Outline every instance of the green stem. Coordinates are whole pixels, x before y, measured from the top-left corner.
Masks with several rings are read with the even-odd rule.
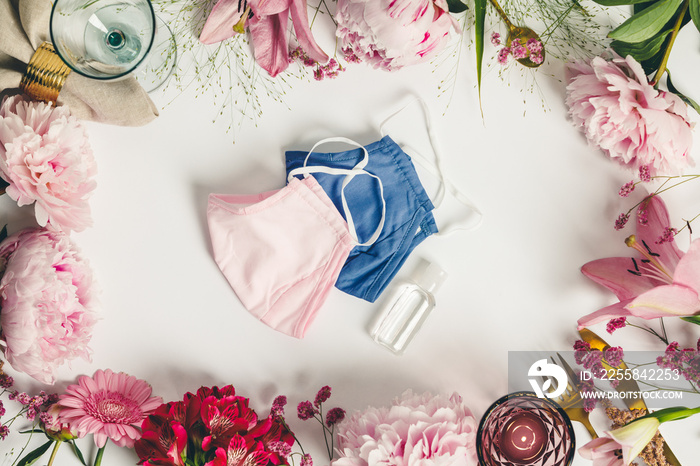
[[[52,466],[54,460],[56,456],[58,449],[63,442],[61,441],[56,440],[49,459],[48,464],[47,466]]]
[[[689,0],[685,0],[681,8],[681,12],[676,21],[661,63],[651,83],[653,86],[657,85],[665,72],[672,47],[679,32],[684,17],[688,9],[689,4]]]
[[[104,449],[105,451],[106,443],[105,446],[101,447],[98,451],[95,458],[94,465],[95,466],[100,466],[104,453]]]

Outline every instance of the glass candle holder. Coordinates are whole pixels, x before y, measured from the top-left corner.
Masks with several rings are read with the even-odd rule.
[[[532,392],[517,392],[505,396],[494,402],[481,419],[477,434],[477,453],[481,466],[515,466],[520,465],[543,466],[568,466],[572,463],[575,451],[574,431],[569,418],[559,406],[547,399],[538,397]]]

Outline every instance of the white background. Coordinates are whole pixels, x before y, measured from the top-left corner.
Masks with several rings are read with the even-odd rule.
[[[86,123],[98,165],[97,188],[91,200],[94,227],[72,236],[92,266],[100,288],[101,316],[92,340],[93,362],[76,361],[60,370],[56,387],[44,387],[14,372],[20,390],[62,389],[82,374],[92,375],[99,368],[123,371],[148,381],[156,394],[170,402],[203,385],[233,384],[264,415],[276,394],[288,396],[291,425],[318,464],[326,464],[319,426],[294,419],[295,404],[312,397],[323,384],[334,389],[328,406],[340,406],[349,411],[387,404],[406,389],[448,394],[458,391],[478,419],[489,405],[507,392],[508,350],[568,351],[576,339],[576,319],[614,301],[613,295],[584,278],[578,269],[588,260],[629,253],[622,240],[633,231],[614,232],[613,221],[636,201],[617,197],[617,190],[634,175],[621,169],[585,141],[566,115],[563,65],[555,61],[535,75],[542,96],[522,91],[533,75],[516,70],[500,80],[496,64],[484,70],[481,118],[471,49],[465,48],[452,92],[438,98],[443,72],[432,63],[388,73],[353,64],[336,80],[321,81],[289,79],[292,87],[279,103],[264,98],[263,116],[228,133],[226,116],[211,122],[222,99],[190,89],[157,91],[151,95],[161,110],[160,118],[143,128],[123,128]],[[255,193],[284,186],[284,150],[307,149],[322,137],[345,136],[366,144],[379,138],[378,124],[404,101],[407,95],[421,95],[431,108],[450,179],[471,196],[486,216],[480,229],[443,238],[430,238],[417,248],[398,276],[406,277],[421,258],[437,263],[450,275],[437,296],[437,308],[403,356],[396,356],[372,341],[366,328],[384,301],[370,304],[334,289],[303,341],[279,334],[256,320],[244,309],[212,259],[205,216],[208,193]],[[670,62],[678,86],[696,84],[700,69],[698,32],[689,25],[683,32]],[[661,429],[684,466],[697,465],[700,418],[666,424]],[[665,197],[675,224],[698,213],[700,186],[690,185]],[[400,142],[424,145],[425,125],[416,107],[389,131]],[[629,327],[610,337],[601,325],[593,329],[613,343],[631,349],[663,349],[660,343]],[[11,232],[31,223],[32,208],[19,208],[5,196],[0,205]],[[138,460],[133,452],[108,445],[103,465],[133,464]],[[672,338],[693,347],[700,333],[688,324],[676,328],[671,323]],[[446,202],[440,216],[458,215],[459,204]],[[77,464],[67,449],[59,453],[58,465]],[[17,435],[0,445],[3,453],[23,443]],[[577,445],[587,443],[587,433],[576,423]],[[318,38],[322,44],[333,43],[332,33]],[[496,50],[487,43],[486,56],[493,56]],[[683,236],[679,245],[686,250],[688,239]],[[590,464],[578,456],[574,465]],[[692,151],[697,160],[700,143]]]

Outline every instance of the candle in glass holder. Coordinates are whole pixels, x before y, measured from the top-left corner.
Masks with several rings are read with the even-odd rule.
[[[547,431],[545,426],[536,414],[528,411],[522,411],[512,416],[508,421],[503,428],[500,438],[500,449],[503,455],[507,457],[512,462],[520,464],[525,464],[530,463],[540,457],[544,451],[544,447],[547,442]]]

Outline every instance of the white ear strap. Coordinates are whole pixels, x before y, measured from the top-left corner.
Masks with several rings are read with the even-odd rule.
[[[343,181],[341,191],[341,200],[344,212],[349,229],[350,234],[355,242],[359,246],[368,246],[373,244],[380,236],[384,226],[386,214],[386,204],[384,196],[383,185],[381,179],[375,175],[364,170],[369,160],[369,154],[365,147],[356,142],[344,137],[335,137],[322,140],[315,144],[306,156],[303,166],[297,168],[290,171],[288,175],[288,180],[291,180],[294,176],[299,175],[307,176],[314,173],[323,173],[333,175],[346,175]],[[360,243],[356,230],[353,218],[344,193],[346,187],[356,175],[367,175],[377,180],[379,188],[379,192],[382,205],[382,211],[381,218],[375,231],[366,242]],[[308,159],[318,146],[330,142],[339,142],[346,143],[361,148],[364,152],[364,157],[351,169],[334,168],[321,165],[307,166]]]
[[[385,124],[415,102],[420,104],[425,120],[427,132],[434,156],[434,160],[429,160],[414,149],[412,158],[439,180],[438,192],[432,201],[436,210],[442,203],[446,189],[462,204],[469,208],[469,213],[466,218],[454,222],[453,224],[441,227],[436,235],[445,236],[459,230],[470,230],[479,226],[483,220],[483,215],[473,202],[453,184],[450,180],[445,177],[442,164],[443,158],[433,126],[433,121],[428,107],[425,101],[419,97],[415,97],[386,118],[380,125],[380,133],[385,136],[384,128]],[[473,219],[472,213],[477,215],[476,220]]]

